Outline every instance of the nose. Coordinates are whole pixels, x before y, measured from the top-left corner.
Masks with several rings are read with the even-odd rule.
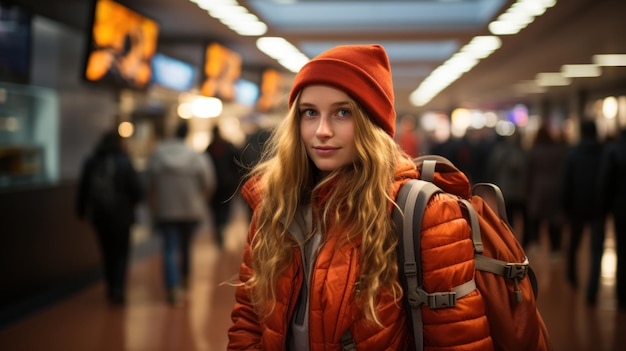
[[[316,132],[316,136],[320,139],[327,139],[331,137],[332,135],[332,127],[331,122],[328,116],[321,116]]]

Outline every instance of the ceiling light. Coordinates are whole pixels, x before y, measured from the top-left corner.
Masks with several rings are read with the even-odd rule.
[[[226,6],[237,6],[238,2],[235,0],[190,0],[191,2],[196,3],[199,7],[208,11],[212,9],[218,8]]]
[[[478,59],[475,58],[468,55],[462,55],[458,53],[445,62],[445,65],[449,67],[451,71],[457,71],[463,73],[467,72],[473,68],[478,62]]]
[[[232,13],[227,16],[225,16],[218,19],[227,26],[235,25],[243,23],[253,23],[259,21],[258,17],[252,14],[248,13]]]
[[[491,33],[495,35],[508,35],[517,34],[520,30],[524,28],[529,24],[533,22],[535,18],[544,14],[547,8],[554,6],[557,0],[517,0],[514,4],[498,17],[496,21],[490,23],[488,27]]]
[[[552,86],[566,86],[571,84],[571,79],[565,77],[559,72],[551,72],[547,73],[538,73],[536,76],[536,81],[537,85],[545,87]]]
[[[593,55],[593,62],[598,65],[603,66],[626,66],[626,54],[604,54],[600,55]]]
[[[235,5],[231,6],[226,6],[216,7],[208,10],[210,15],[215,18],[220,19],[231,18],[241,14],[248,14],[248,10],[240,5]]]
[[[468,44],[461,48],[460,52],[468,53],[469,54],[476,58],[484,58],[488,56],[496,50],[501,47],[501,41],[499,37],[495,36],[477,36],[472,39]]]
[[[528,1],[520,0],[512,5],[510,9],[506,12],[511,12],[523,14],[528,15],[534,17],[542,15],[546,10],[546,6],[539,1],[533,0]]]
[[[526,25],[530,23],[534,20],[534,15],[528,13],[511,11],[513,12],[506,12],[500,15],[497,20],[499,21],[516,23],[520,25]]]
[[[279,59],[278,62],[284,67],[290,71],[294,73],[296,73],[309,61],[308,58],[306,60],[298,59],[290,58],[292,59]]]
[[[501,136],[510,136],[514,134],[515,130],[515,126],[512,122],[503,120],[501,120],[496,123],[495,128],[496,133]]]
[[[602,111],[606,119],[613,119],[617,116],[618,110],[618,103],[616,98],[612,96],[609,96],[604,99],[602,103]]]
[[[134,126],[131,122],[125,121],[121,122],[118,126],[118,134],[123,138],[128,138],[132,136],[134,131]]]
[[[568,78],[583,77],[599,77],[601,74],[601,69],[598,65],[588,64],[570,64],[566,65],[562,65],[561,72],[563,76]]]
[[[501,46],[501,40],[495,36],[478,36],[475,37],[442,65],[438,67],[422,82],[418,88],[411,93],[410,98],[411,103],[417,106],[422,106],[429,102],[436,95],[450,84],[459,78],[466,72],[470,70],[482,59],[487,57]]]
[[[294,52],[298,50],[290,43],[282,37],[262,37],[257,40],[256,44],[258,49],[265,53],[269,56],[273,58],[278,58],[286,52]]]
[[[539,94],[544,93],[548,90],[544,87],[538,86],[536,81],[534,80],[530,80],[528,81],[523,81],[515,85],[514,88],[518,93],[525,94]]]
[[[267,25],[262,22],[247,22],[245,23],[237,23],[230,25],[230,28],[237,33],[242,36],[257,36],[265,34],[267,31]]]
[[[198,97],[191,102],[191,110],[193,115],[199,118],[213,118],[218,116],[221,114],[223,106],[222,107],[222,102],[220,99],[213,97]]]
[[[519,23],[504,21],[494,21],[489,24],[488,27],[491,33],[495,35],[508,35],[517,34],[522,28]]]
[[[177,112],[178,116],[184,119],[189,119],[193,117],[192,104],[189,102],[184,102],[180,104],[179,104],[177,108]]]
[[[190,0],[209,13],[210,16],[219,20],[225,25],[238,34],[242,36],[259,36],[267,33],[267,25],[258,19],[256,15],[248,12],[247,8],[243,7],[235,0]]]
[[[308,57],[300,52],[296,47],[282,37],[262,37],[257,40],[256,44],[258,49],[279,62],[282,66],[295,73],[299,71],[301,67],[309,61]]]

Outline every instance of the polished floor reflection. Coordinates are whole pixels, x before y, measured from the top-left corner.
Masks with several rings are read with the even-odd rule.
[[[38,313],[0,330],[0,350],[13,351],[166,351],[225,350],[230,322],[229,314],[233,304],[233,287],[223,283],[237,273],[246,232],[244,215],[238,213],[229,229],[227,242],[223,251],[216,249],[209,228],[202,229],[195,240],[192,278],[187,303],[179,308],[166,304],[161,272],[161,260],[158,254],[134,262],[129,277],[128,301],[124,307],[109,305],[104,299],[104,286],[98,283]],[[604,268],[599,301],[596,307],[585,306],[583,293],[570,289],[565,280],[563,258],[550,257],[546,249],[540,248],[530,250],[529,255],[538,277],[540,285],[539,305],[557,351],[576,351],[580,350],[609,351],[626,350],[626,312],[616,311],[614,295],[614,266],[613,235],[609,232],[604,260]],[[588,264],[588,238],[585,238],[579,257],[581,264],[580,281],[584,285]]]

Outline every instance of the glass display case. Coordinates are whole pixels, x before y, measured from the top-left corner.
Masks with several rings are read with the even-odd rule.
[[[18,186],[47,183],[58,181],[59,167],[59,115],[59,105],[57,93],[53,90],[44,88],[0,82],[0,190]]]

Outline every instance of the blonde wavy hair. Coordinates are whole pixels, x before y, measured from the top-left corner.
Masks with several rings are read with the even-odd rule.
[[[341,229],[346,235],[342,240],[351,240],[361,235],[360,290],[358,300],[367,319],[381,325],[376,312],[377,298],[382,291],[392,294],[398,300],[401,296],[401,288],[397,279],[398,270],[396,256],[397,237],[394,232],[390,215],[388,203],[393,200],[390,196],[393,185],[397,161],[401,154],[395,141],[382,129],[374,124],[356,102],[351,101],[354,118],[357,159],[350,165],[334,171],[320,182],[316,182],[316,168],[308,157],[300,134],[299,95],[284,121],[279,125],[266,145],[266,150],[261,163],[251,171],[252,176],[259,175],[264,198],[256,212],[257,227],[251,245],[251,254],[253,273],[244,285],[249,289],[252,301],[263,319],[269,316],[275,307],[277,279],[294,260],[294,246],[299,245],[287,229],[292,222],[300,205],[311,203],[325,185],[336,183],[323,208],[313,214],[313,220],[324,234],[331,225]]]

